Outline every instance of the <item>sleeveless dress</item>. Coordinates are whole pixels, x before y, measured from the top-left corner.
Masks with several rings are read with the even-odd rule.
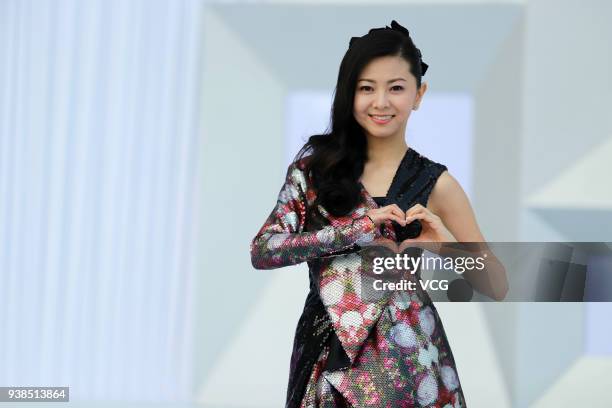
[[[286,408],[345,407],[405,407],[458,408],[467,406],[458,376],[457,369],[440,317],[427,292],[416,285],[416,291],[395,291],[384,304],[375,321],[368,324],[363,343],[358,343],[358,349],[348,348],[347,335],[341,325],[344,315],[340,319],[335,314],[333,295],[322,293],[319,260],[309,257],[310,290],[307,296],[303,312],[297,324],[291,360],[286,402]],[[362,185],[362,192],[370,209],[396,203],[404,212],[417,203],[425,206],[435,183],[446,167],[423,156],[410,147],[399,165],[386,197],[371,197]],[[420,232],[420,225],[414,223],[405,227],[388,222],[380,226],[381,236],[392,238],[399,242]],[[251,249],[252,258],[266,256],[265,252],[257,251],[263,231],[270,231],[265,225],[253,241]],[[361,248],[357,243],[342,253],[358,252]],[[355,320],[351,320],[349,329],[360,330]],[[358,323],[367,316],[367,309],[362,316],[357,316]],[[420,280],[420,270],[413,277]],[[274,228],[281,230],[277,222]]]

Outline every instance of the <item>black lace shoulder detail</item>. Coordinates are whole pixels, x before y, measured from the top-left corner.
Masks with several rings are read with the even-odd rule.
[[[417,203],[426,206],[430,194],[438,178],[448,168],[444,165],[436,162],[426,157],[411,149],[410,159],[403,161],[398,169],[397,181],[390,190],[387,198],[388,203],[396,203],[405,211]]]
[[[410,147],[402,160],[394,177],[387,195],[384,199],[384,205],[396,204],[405,212],[417,203],[426,206],[430,194],[438,178],[448,168],[444,165],[436,162],[420,154]],[[408,238],[414,238],[420,234],[422,227],[421,223],[417,220],[406,226],[401,226],[393,221],[393,226],[396,233],[396,240],[401,241]]]

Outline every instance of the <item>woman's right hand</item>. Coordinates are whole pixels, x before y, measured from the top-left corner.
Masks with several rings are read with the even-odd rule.
[[[371,209],[365,214],[370,217],[376,226],[379,226],[388,220],[395,221],[402,226],[406,226],[406,215],[397,204],[393,204],[374,209]]]

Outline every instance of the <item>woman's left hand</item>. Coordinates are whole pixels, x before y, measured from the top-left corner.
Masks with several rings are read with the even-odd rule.
[[[401,247],[409,246],[409,243],[420,242],[458,242],[455,238],[443,223],[440,217],[433,213],[428,209],[420,204],[416,204],[406,211],[406,225],[416,220],[420,220],[422,226],[422,230],[419,236],[413,239],[408,239],[403,241]]]

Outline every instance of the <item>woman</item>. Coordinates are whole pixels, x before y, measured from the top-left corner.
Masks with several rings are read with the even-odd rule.
[[[312,136],[289,168],[275,208],[251,243],[252,265],[258,269],[269,269],[305,262],[309,264],[310,290],[297,328],[291,361],[286,407],[370,406],[375,407],[466,407],[452,354],[436,309],[424,290],[398,291],[388,298],[367,296],[363,290],[363,259],[361,248],[376,241],[391,240],[405,247],[416,241],[432,242],[483,241],[471,207],[461,187],[442,165],[423,157],[405,143],[405,130],[411,111],[418,109],[428,86],[420,81],[427,67],[405,28],[393,21],[390,27],[373,29],[362,37],[352,39],[340,67],[332,111],[331,132]],[[503,298],[506,289],[499,286],[493,296]]]

